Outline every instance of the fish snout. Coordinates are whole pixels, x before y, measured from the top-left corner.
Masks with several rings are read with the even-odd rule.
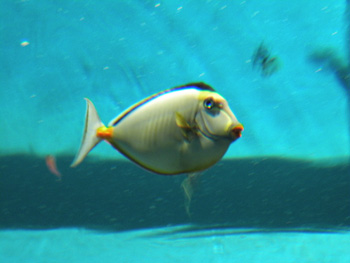
[[[242,136],[241,134],[244,129],[243,125],[241,124],[235,124],[230,127],[230,135],[233,140],[235,140],[241,137]]]

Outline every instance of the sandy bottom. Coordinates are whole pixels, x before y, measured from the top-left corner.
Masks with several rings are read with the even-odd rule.
[[[24,230],[9,230],[0,232],[0,262],[37,262],[71,262],[150,262],[154,263],[161,262],[266,262],[330,262],[334,263],[341,262],[350,262],[350,232],[345,231],[328,233],[310,232],[274,232],[255,229],[236,229],[189,231],[181,231],[187,227],[183,227],[141,230],[117,233],[92,231],[83,229],[61,229],[40,231]]]

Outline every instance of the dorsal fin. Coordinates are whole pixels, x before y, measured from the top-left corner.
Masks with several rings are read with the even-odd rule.
[[[201,90],[206,90],[215,92],[215,89],[213,88],[209,85],[203,82],[192,82],[194,83],[189,83],[184,85],[178,86],[171,89],[170,90],[180,89],[184,88],[191,87],[197,88]]]

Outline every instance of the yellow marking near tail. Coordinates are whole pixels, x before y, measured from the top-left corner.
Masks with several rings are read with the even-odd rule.
[[[108,140],[108,139],[112,138],[113,132],[113,127],[107,127],[103,126],[99,128],[98,128],[96,132],[96,136],[100,138]]]

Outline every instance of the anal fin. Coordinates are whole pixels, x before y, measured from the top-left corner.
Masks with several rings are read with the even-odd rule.
[[[194,187],[197,185],[198,181],[198,180],[202,174],[200,173],[189,173],[186,179],[184,179],[181,185],[184,191],[185,201],[185,206],[186,212],[189,217],[191,217],[190,207],[192,198],[194,191]]]

